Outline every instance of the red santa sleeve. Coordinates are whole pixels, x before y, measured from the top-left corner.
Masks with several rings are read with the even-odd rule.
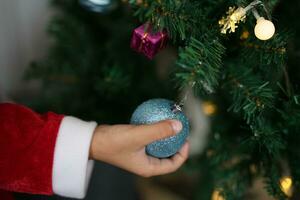
[[[38,114],[27,108],[19,105],[6,103],[0,104],[0,190],[25,193],[50,195],[55,194],[67,197],[78,198],[83,198],[86,193],[87,187],[93,167],[93,161],[89,160],[89,152],[92,135],[97,124],[94,122],[86,122],[73,117],[60,115],[50,112],[43,115]]]

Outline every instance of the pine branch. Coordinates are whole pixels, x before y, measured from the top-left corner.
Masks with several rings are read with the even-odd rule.
[[[173,41],[183,41],[191,37],[195,37],[199,35],[199,31],[204,33],[211,30],[201,22],[204,20],[211,20],[211,24],[217,25],[217,20],[211,18],[213,10],[207,9],[200,9],[206,4],[216,4],[212,1],[199,1],[181,0],[183,1],[175,0],[163,0],[165,1],[157,0],[144,0],[142,3],[137,0],[129,0],[135,11],[135,15],[139,17],[140,21],[146,22],[150,22],[154,25],[155,29],[166,29]],[[209,7],[213,9],[213,6]]]
[[[220,188],[221,193],[223,197],[227,200],[238,200],[242,199],[245,195],[245,193],[250,186],[251,184],[251,175],[248,166],[249,164],[247,160],[245,161],[240,161],[236,163],[231,163],[231,167],[227,168],[222,165],[218,166],[217,168],[213,167],[214,171],[214,175],[216,188]]]
[[[181,86],[187,85],[195,82],[195,88],[206,91],[208,93],[213,93],[218,84],[220,77],[220,69],[222,66],[222,57],[225,51],[224,46],[216,39],[211,40],[210,36],[206,36],[199,40],[195,38],[191,38],[190,42],[186,47],[179,50],[179,59],[176,65],[179,67],[176,77],[179,82]]]
[[[280,131],[279,131],[273,127],[272,127],[270,122],[261,118],[257,118],[250,126],[251,132],[254,134],[244,141],[245,146],[246,145],[254,150],[259,153],[262,159],[269,158],[269,157],[276,158],[280,157],[282,151],[286,148],[286,144],[284,141]]]
[[[276,93],[269,86],[269,82],[263,82],[260,77],[254,74],[251,69],[247,69],[243,68],[237,69],[234,67],[229,67],[228,84],[229,82],[229,92],[232,97],[232,104],[229,108],[229,111],[232,111],[236,113],[242,113],[244,117],[248,124],[252,122],[255,118],[261,115],[264,110],[273,107],[274,99]]]
[[[282,120],[279,126],[286,135],[287,139],[287,150],[286,154],[291,174],[293,178],[293,183],[295,188],[296,188],[300,187],[300,152],[299,148],[300,134],[299,136],[300,128],[300,123],[299,125],[300,117],[300,108],[299,104],[292,99],[291,98],[290,102],[285,104],[284,110],[280,112],[281,116],[282,116]]]
[[[243,48],[242,51],[242,57],[246,60],[255,60],[259,62],[260,64],[261,69],[266,69],[267,64],[272,66],[272,68],[277,67],[277,70],[280,70],[280,68],[286,61],[287,56],[287,52],[286,48],[288,39],[289,38],[291,37],[291,33],[286,31],[281,33],[276,34],[272,40],[267,41],[263,41],[257,40],[257,38],[253,36],[248,39],[240,43]]]

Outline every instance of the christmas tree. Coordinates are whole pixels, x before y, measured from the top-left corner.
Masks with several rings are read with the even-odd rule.
[[[77,0],[54,0],[52,4],[62,11],[54,17],[49,26],[48,30],[53,42],[46,59],[33,63],[27,74],[28,78],[42,80],[44,88],[39,101],[33,104],[40,111],[51,109],[58,112],[75,115],[79,117],[111,123],[127,123],[135,107],[145,100],[159,97],[174,99],[186,88],[192,88],[194,94],[210,103],[215,108],[211,116],[212,128],[204,154],[190,159],[186,166],[186,170],[196,170],[205,175],[205,183],[195,189],[195,199],[211,199],[212,194],[217,195],[220,199],[233,200],[243,199],[248,189],[258,177],[263,178],[266,191],[276,199],[288,199],[293,196],[284,186],[283,181],[291,182],[294,188],[300,188],[300,150],[296,147],[300,141],[299,128],[300,130],[299,81],[299,70],[297,64],[299,42],[296,38],[300,23],[289,21],[298,17],[297,8],[300,4],[292,1],[266,0],[259,1],[239,0],[135,0],[113,2],[119,5],[112,10],[100,13],[85,7]],[[177,58],[170,70],[170,77],[157,76],[155,66],[157,59],[151,61],[130,49],[130,38],[134,29],[141,24],[146,24],[138,30],[143,33],[139,45],[132,44],[132,48],[150,57],[149,51],[159,51],[163,45],[154,50],[152,46],[145,52],[148,32],[159,33],[155,36],[159,39],[159,43],[163,43],[168,39],[170,48],[175,49]]]

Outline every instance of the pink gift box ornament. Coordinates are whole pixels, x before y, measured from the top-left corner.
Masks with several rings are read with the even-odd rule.
[[[162,49],[166,47],[168,36],[166,31],[153,32],[152,27],[152,26],[148,24],[144,24],[134,30],[131,42],[131,48],[138,52],[142,53],[143,54],[150,59],[154,59],[152,58]]]

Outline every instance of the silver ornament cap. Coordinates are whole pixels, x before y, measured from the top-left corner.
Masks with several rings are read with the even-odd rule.
[[[80,5],[87,9],[88,10],[99,13],[106,13],[116,8],[117,7],[117,3],[116,0],[79,0]]]

